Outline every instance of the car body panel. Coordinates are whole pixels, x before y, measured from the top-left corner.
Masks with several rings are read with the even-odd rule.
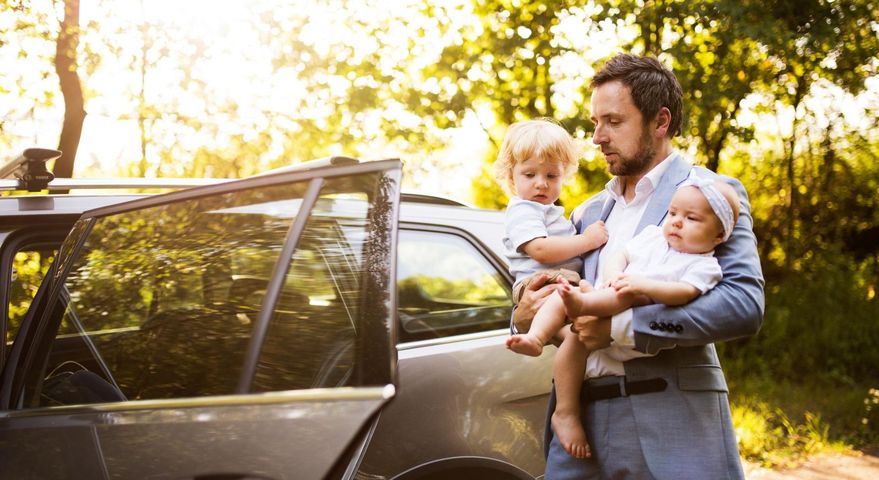
[[[173,406],[174,402],[129,402],[103,408],[99,405],[88,409],[59,407],[0,416],[0,449],[4,454],[0,467],[0,478],[107,478],[130,479],[157,478],[208,478],[212,475],[238,475],[242,478],[269,478],[278,479],[323,478],[349,445],[353,434],[361,430],[393,394],[393,387],[352,389],[344,394],[329,391],[267,394],[257,401],[251,395],[198,401],[196,405]]]

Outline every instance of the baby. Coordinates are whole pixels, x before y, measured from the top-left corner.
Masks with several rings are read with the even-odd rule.
[[[565,217],[563,208],[553,204],[559,199],[562,183],[576,171],[580,155],[573,139],[563,128],[552,120],[540,119],[514,123],[507,131],[495,165],[498,180],[513,194],[506,211],[504,245],[511,272],[515,278],[513,300],[517,304],[525,288],[536,277],[546,273],[545,282],[567,281],[576,285],[580,279],[579,272],[582,267],[581,255],[604,244],[608,238],[607,230],[601,221],[588,226],[582,234],[577,234],[574,225]],[[546,341],[557,332],[562,339],[562,344],[554,362],[554,373],[578,359],[582,363],[585,358],[582,345],[569,328],[562,329],[565,317],[565,306],[562,302],[546,303],[539,311],[553,309],[545,315],[562,321],[552,328],[548,323],[539,326],[539,332],[510,336],[506,346],[517,353],[539,356]],[[576,441],[578,454],[582,457],[588,455],[588,445],[581,427]]]

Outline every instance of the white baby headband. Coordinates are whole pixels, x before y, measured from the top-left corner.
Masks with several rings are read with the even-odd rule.
[[[724,234],[723,241],[726,241],[732,233],[734,225],[734,214],[733,209],[729,202],[716,186],[714,180],[707,179],[699,177],[692,173],[690,176],[679,188],[690,186],[698,188],[705,197],[713,211],[722,224]]]

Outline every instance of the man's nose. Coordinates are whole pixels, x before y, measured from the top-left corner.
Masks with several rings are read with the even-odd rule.
[[[596,126],[593,132],[592,139],[592,143],[596,145],[600,145],[608,142],[603,128],[597,125]]]

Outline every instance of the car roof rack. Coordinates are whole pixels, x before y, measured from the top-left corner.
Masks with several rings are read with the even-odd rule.
[[[31,192],[46,190],[50,192],[57,191],[68,191],[74,189],[139,189],[162,188],[185,188],[220,183],[231,179],[193,178],[115,178],[111,179],[93,178],[84,179],[56,178],[46,167],[47,162],[59,158],[63,152],[57,150],[41,148],[28,148],[14,160],[0,167],[0,191],[10,191],[25,190]]]
[[[162,188],[186,188],[220,183],[231,179],[195,178],[93,178],[86,179],[56,178],[46,167],[46,163],[61,156],[61,152],[57,150],[38,148],[29,148],[13,161],[0,168],[0,191],[26,190],[30,192],[36,192],[44,190],[65,192],[74,189],[139,189]],[[255,176],[314,169],[323,167],[356,164],[360,161],[350,157],[334,156],[309,161],[260,173]]]
[[[60,157],[62,152],[58,150],[39,148],[28,148],[16,159],[0,167],[0,191],[26,190],[30,192],[36,192],[44,190],[53,191],[67,191],[75,189],[128,189],[185,188],[216,184],[233,179],[197,178],[87,178],[80,179],[66,178],[55,178],[53,174],[47,170],[46,163]],[[255,176],[262,176],[277,173],[300,171],[333,166],[358,164],[360,160],[351,157],[333,156],[304,162],[259,173]],[[409,203],[466,207],[466,204],[447,198],[424,194],[403,192],[400,200]]]

